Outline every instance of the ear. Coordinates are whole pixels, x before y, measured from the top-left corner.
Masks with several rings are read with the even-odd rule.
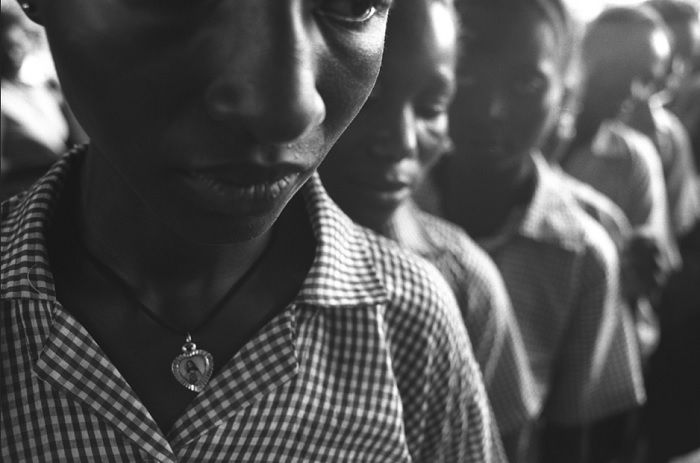
[[[36,0],[17,0],[22,10],[29,19],[38,24],[42,24],[38,6]]]

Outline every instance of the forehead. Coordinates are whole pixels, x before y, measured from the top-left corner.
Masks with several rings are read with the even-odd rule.
[[[428,61],[438,65],[454,65],[456,58],[458,31],[455,14],[450,5],[442,1],[432,0],[405,0],[397,3],[397,7],[390,17],[387,29],[386,46],[384,56],[384,68],[389,67],[395,64],[406,67],[424,64]]]
[[[465,15],[462,45],[465,56],[490,60],[494,65],[501,64],[526,64],[536,60],[559,57],[562,45],[558,40],[558,36],[552,24],[538,10],[522,8],[517,10],[503,7],[490,8],[484,8]],[[491,58],[497,55],[500,59],[496,61]]]

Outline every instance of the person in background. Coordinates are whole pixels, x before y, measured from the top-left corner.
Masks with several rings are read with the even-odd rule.
[[[501,462],[487,397],[454,296],[437,271],[427,263],[352,222],[328,197],[315,170],[369,95],[379,71],[391,0],[270,0],[202,1],[22,0],[23,11],[46,28],[62,88],[91,142],[62,158],[27,193],[2,202],[0,346],[0,461],[128,461],[132,462],[279,461]]]
[[[522,436],[535,429],[513,461],[587,462],[587,430],[592,422],[638,406],[645,399],[637,346],[629,321],[619,309],[619,262],[615,246],[604,230],[581,208],[561,178],[549,166],[537,150],[558,117],[570,49],[566,11],[558,1],[472,0],[459,4],[464,30],[455,101],[450,111],[450,130],[455,146],[454,154],[440,161],[418,196],[422,205],[457,224],[487,250],[503,275],[523,338],[535,380],[538,422],[519,430]]]
[[[679,249],[684,262],[681,270],[671,275],[659,301],[660,339],[658,348],[650,359],[647,378],[648,394],[644,422],[648,449],[644,463],[681,462],[698,461],[700,444],[700,398],[697,393],[700,388],[700,371],[697,367],[697,360],[700,356],[700,284],[700,222],[696,221],[694,227],[680,238]],[[653,0],[646,3],[660,14],[673,35],[673,65],[671,69],[671,84],[666,92],[667,106],[678,117],[690,134],[694,154],[695,170],[700,163],[700,47],[700,4],[683,0]],[[697,171],[688,167],[687,175],[693,175],[696,182],[700,182]]]
[[[2,80],[2,137],[0,141],[0,200],[5,199],[27,188],[48,169],[66,149],[67,145],[71,143],[71,130],[59,92],[55,89],[50,88],[47,82],[26,82],[21,75],[21,69],[27,58],[38,52],[44,43],[42,30],[24,16],[14,0],[2,0],[0,13],[2,23],[0,45],[0,52]]]
[[[685,257],[683,268],[671,275],[660,300],[659,308],[660,330],[660,342],[649,363],[647,378],[648,401],[644,410],[644,428],[647,447],[646,458],[638,460],[644,463],[666,463],[674,457],[692,453],[700,448],[700,394],[700,371],[697,367],[700,354],[700,284],[700,222],[691,232],[680,240],[680,249]],[[697,452],[694,458],[679,460],[689,463],[697,461]]]
[[[686,0],[651,0],[646,3],[660,14],[673,36],[672,57],[665,94],[666,105],[681,121],[690,135],[693,148],[696,169],[700,161],[700,95],[700,4]]]
[[[688,133],[683,124],[665,105],[670,97],[676,93],[692,57],[696,39],[691,36],[685,38],[666,25],[651,3],[627,11],[620,9],[614,23],[621,38],[612,45],[612,50],[628,56],[628,68],[634,69],[632,85],[635,91],[627,102],[621,117],[628,125],[646,135],[653,141],[661,160],[668,202],[668,211],[675,240],[688,233],[700,218],[700,192],[697,181],[697,172]],[[639,38],[639,43],[631,41],[630,37]],[[638,52],[632,52],[636,45]],[[687,32],[694,34],[692,28]],[[628,38],[623,40],[625,33]]]
[[[440,0],[403,0],[393,11],[388,23],[387,38],[382,69],[370,98],[353,122],[332,149],[320,169],[321,177],[331,196],[351,218],[424,257],[438,268],[456,295],[472,345],[483,374],[498,426],[506,440],[508,456],[515,454],[509,437],[533,418],[532,380],[527,357],[502,278],[491,259],[459,228],[439,218],[419,210],[410,196],[430,167],[449,147],[448,109],[455,89],[458,27],[456,13],[451,2]]]
[[[629,127],[619,119],[628,101],[643,98],[646,88],[653,85],[663,74],[665,67],[664,55],[669,49],[664,35],[650,36],[637,28],[623,31],[620,26],[626,16],[646,17],[635,8],[617,7],[605,11],[589,25],[584,35],[577,83],[578,94],[569,97],[578,101],[574,104],[575,122],[571,140],[563,140],[553,156],[567,174],[591,186],[612,200],[624,213],[639,244],[644,239],[648,241],[649,247],[659,249],[659,275],[656,279],[661,283],[670,272],[681,265],[674,234],[671,229],[663,172],[658,153],[649,138]],[[651,298],[658,297],[659,286],[649,288]],[[650,336],[649,349],[653,348],[655,336]],[[618,59],[621,53],[629,57],[624,62]],[[655,61],[644,58],[649,55],[656,57]]]

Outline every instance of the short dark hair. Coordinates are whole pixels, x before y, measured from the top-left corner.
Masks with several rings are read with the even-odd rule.
[[[700,9],[693,4],[685,0],[649,0],[644,4],[657,12],[671,31],[673,38],[673,54],[682,56],[687,59],[692,59],[694,54],[700,54],[700,45],[693,43],[693,38],[685,34],[678,30],[678,26],[682,27],[686,27],[696,23],[700,26]]]
[[[672,44],[673,38],[672,34],[659,14],[651,8],[645,5],[632,7],[624,6],[611,7],[606,9],[590,23],[586,31],[584,42],[586,44],[595,39],[597,35],[597,31],[604,26],[610,26],[624,35],[624,28],[629,26],[645,28],[651,31],[661,31]]]

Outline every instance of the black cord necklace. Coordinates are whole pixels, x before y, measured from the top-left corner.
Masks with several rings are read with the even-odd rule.
[[[92,265],[104,276],[111,280],[135,303],[138,308],[156,323],[179,335],[185,336],[185,341],[181,349],[181,354],[177,355],[171,364],[171,370],[174,377],[180,384],[189,390],[197,393],[203,390],[212,376],[214,365],[214,360],[212,354],[205,350],[197,347],[193,340],[191,333],[195,333],[211,320],[222,310],[226,303],[252,276],[272,246],[274,235],[272,235],[265,249],[257,259],[250,267],[213,306],[208,316],[197,325],[186,331],[178,329],[166,321],[140,299],[128,282],[111,267],[102,261],[89,251],[83,240],[78,239],[84,253]]]

